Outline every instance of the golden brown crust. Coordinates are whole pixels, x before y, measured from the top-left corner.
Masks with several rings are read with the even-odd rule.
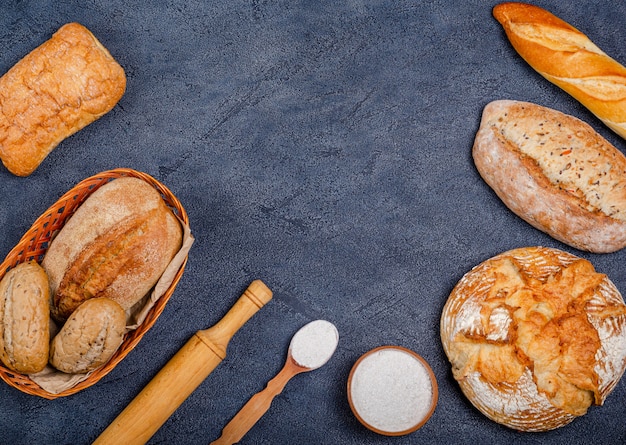
[[[41,371],[48,363],[50,310],[49,306],[49,290],[48,279],[44,269],[35,262],[29,262],[20,264],[6,273],[0,282],[0,358],[5,366],[14,371],[27,374]]]
[[[63,140],[111,110],[123,95],[126,87],[126,78],[122,68],[88,29],[78,23],[69,23],[62,27],[47,41],[27,55],[0,78],[0,157],[5,166],[15,175],[26,176],[32,173],[52,150]]]
[[[89,372],[106,363],[120,346],[125,332],[126,318],[124,309],[114,301],[106,298],[93,298],[82,303],[72,314],[52,341],[50,348],[50,364],[60,371],[73,374]]]
[[[175,254],[180,248],[182,240],[182,229],[180,223],[167,207],[158,192],[151,186],[138,178],[119,178],[103,186],[91,195],[78,209],[51,243],[42,263],[48,274],[53,295],[52,313],[55,318],[64,321],[84,300],[95,297],[106,297],[114,300],[127,310],[145,296],[158,280]]]
[[[571,25],[547,11],[537,6],[514,2],[508,2],[494,6],[493,15],[502,25],[508,38],[515,49],[529,65],[548,80],[561,88],[579,101],[620,136],[626,138],[626,68],[599,49],[587,36]]]
[[[626,157],[585,123],[575,118],[551,109],[527,102],[501,100],[489,103],[485,108],[473,148],[473,156],[476,167],[483,178],[510,209],[527,222],[562,242],[579,249],[599,253],[613,252],[626,246]]]
[[[443,310],[441,321],[441,336],[444,349],[452,365],[453,374],[467,398],[490,419],[512,428],[525,431],[545,431],[565,425],[586,412],[592,404],[601,405],[621,377],[626,367],[626,306],[619,292],[606,276],[596,272],[588,261],[556,249],[529,247],[505,252],[478,265],[465,275],[454,288]]]

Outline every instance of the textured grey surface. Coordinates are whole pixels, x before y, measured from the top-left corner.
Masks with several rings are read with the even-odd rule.
[[[196,238],[184,277],[156,325],[118,367],[96,385],[73,396],[50,401],[21,393],[0,381],[0,444],[86,444],[95,439],[196,330],[209,327],[221,318],[252,279],[261,278],[274,290],[274,299],[235,335],[221,364],[150,440],[153,444],[206,444],[215,438],[240,407],[282,367],[290,337],[307,322],[321,317],[335,323],[341,336],[336,354],[322,369],[295,377],[244,439],[243,444],[442,444],[626,443],[626,384],[623,380],[602,407],[595,407],[568,426],[545,434],[520,434],[487,420],[466,401],[452,377],[438,337],[440,311],[454,284],[474,265],[507,249],[530,245],[558,247],[589,259],[622,290],[626,291],[625,252],[598,256],[575,251],[535,230],[508,211],[478,175],[469,154],[483,106],[493,99],[529,100],[583,118],[623,151],[626,145],[572,99],[533,72],[513,50],[491,13],[494,1],[185,1],[92,1],[4,1],[0,18],[0,71],[4,72],[66,22],[77,21],[91,29],[127,71],[127,93],[109,114],[62,143],[29,178],[16,178],[0,167],[0,257],[4,257],[34,221],[59,196],[85,177],[120,166],[146,172],[166,184],[185,205]],[[384,344],[397,344],[414,350],[430,362],[439,382],[440,398],[436,413],[422,429],[406,437],[388,438],[369,432],[356,421],[347,404],[345,385],[351,366],[362,353]],[[618,60],[626,62],[625,2],[605,1],[554,2],[537,2],[587,33],[597,45]]]

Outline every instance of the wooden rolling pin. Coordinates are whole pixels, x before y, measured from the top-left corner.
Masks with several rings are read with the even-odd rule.
[[[272,299],[272,292],[261,280],[254,280],[243,294],[223,318],[211,328],[196,332],[186,344],[181,348],[136,397],[104,431],[95,441],[94,445],[123,445],[145,444],[170,416],[226,356],[226,348],[233,335],[262,307]]]

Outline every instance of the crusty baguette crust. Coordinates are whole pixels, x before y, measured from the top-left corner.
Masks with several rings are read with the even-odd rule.
[[[48,361],[50,312],[48,279],[44,269],[34,261],[20,264],[6,273],[0,282],[0,360],[10,369],[17,372],[26,374],[39,372],[45,367]]]
[[[173,257],[180,248],[182,241],[182,225],[165,204],[159,193],[152,186],[138,178],[124,177],[110,182],[94,192],[75,212],[51,243],[42,263],[49,276],[52,295],[52,315],[59,320],[65,320],[84,300],[95,297],[107,297],[117,302],[126,310],[132,307],[154,286]]]
[[[63,26],[47,41],[27,55],[0,78],[0,158],[9,171],[18,176],[29,176],[60,142],[111,110],[123,95],[126,85],[124,70],[88,29],[78,23],[70,23]]]
[[[574,97],[621,137],[626,138],[626,68],[599,49],[587,36],[571,25],[547,11],[539,7],[522,3],[509,2],[496,5],[493,10],[494,17],[501,23],[511,44],[524,60],[541,75]]]
[[[126,319],[125,312],[121,306],[112,300],[105,298],[94,298],[84,302],[76,309],[51,342],[50,351],[50,364],[60,371],[72,374],[89,372],[106,363],[116,351],[122,343],[125,331]]]
[[[534,432],[551,430],[565,425],[586,412],[590,405],[601,405],[620,380],[626,367],[626,306],[619,291],[606,275],[596,272],[590,262],[560,250],[540,247],[525,247],[502,253],[479,264],[461,278],[451,293],[442,312],[440,329],[443,348],[451,363],[454,377],[471,403],[490,419],[516,430]]]
[[[588,125],[580,120],[551,109],[527,102],[501,100],[492,102],[485,107],[473,148],[473,156],[476,167],[483,179],[512,211],[530,224],[572,247],[596,253],[614,252],[626,246],[626,157]]]

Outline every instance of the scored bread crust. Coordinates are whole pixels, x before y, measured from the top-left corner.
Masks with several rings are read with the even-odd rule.
[[[452,366],[453,375],[465,395],[475,407],[492,420],[516,430],[534,432],[551,430],[565,425],[586,412],[591,404],[601,405],[620,379],[626,367],[626,306],[620,293],[606,275],[597,273],[588,261],[557,249],[538,247],[525,247],[502,253],[479,264],[461,278],[451,293],[442,311],[440,331],[443,348]]]
[[[507,2],[494,6],[493,15],[502,26],[509,40],[514,48],[526,62],[542,76],[568,93],[591,111],[610,128],[622,137],[626,139],[626,67],[610,57],[599,48],[583,33],[571,25],[547,11],[537,6],[515,2]]]
[[[11,370],[26,374],[39,372],[46,366],[48,359],[50,332],[49,327],[50,323],[49,288],[48,279],[44,270],[40,265],[33,261],[29,261],[18,265],[7,272],[0,281],[0,360]]]
[[[87,300],[76,309],[53,339],[50,346],[50,364],[60,371],[71,374],[89,372],[106,363],[113,355],[122,343],[125,332],[126,318],[124,309],[117,303],[110,299],[101,297]]]
[[[509,209],[533,226],[572,247],[596,253],[614,252],[626,246],[626,157],[587,124],[572,116],[532,103],[508,100],[496,100],[485,106],[473,147],[473,158],[478,172]]]
[[[126,77],[123,69],[113,58],[109,52],[88,29],[77,23],[70,23],[63,26],[48,40],[28,54],[0,78],[0,158],[9,171],[18,176],[29,176],[53,149],[63,140],[110,111],[123,95],[126,87]]]
[[[42,263],[49,277],[52,296],[52,315],[63,322],[84,300],[95,297],[106,297],[115,301],[127,310],[144,297],[156,283],[182,244],[182,228],[180,222],[166,205],[158,191],[140,178],[122,177],[109,182],[97,190],[82,203],[51,242]]]

